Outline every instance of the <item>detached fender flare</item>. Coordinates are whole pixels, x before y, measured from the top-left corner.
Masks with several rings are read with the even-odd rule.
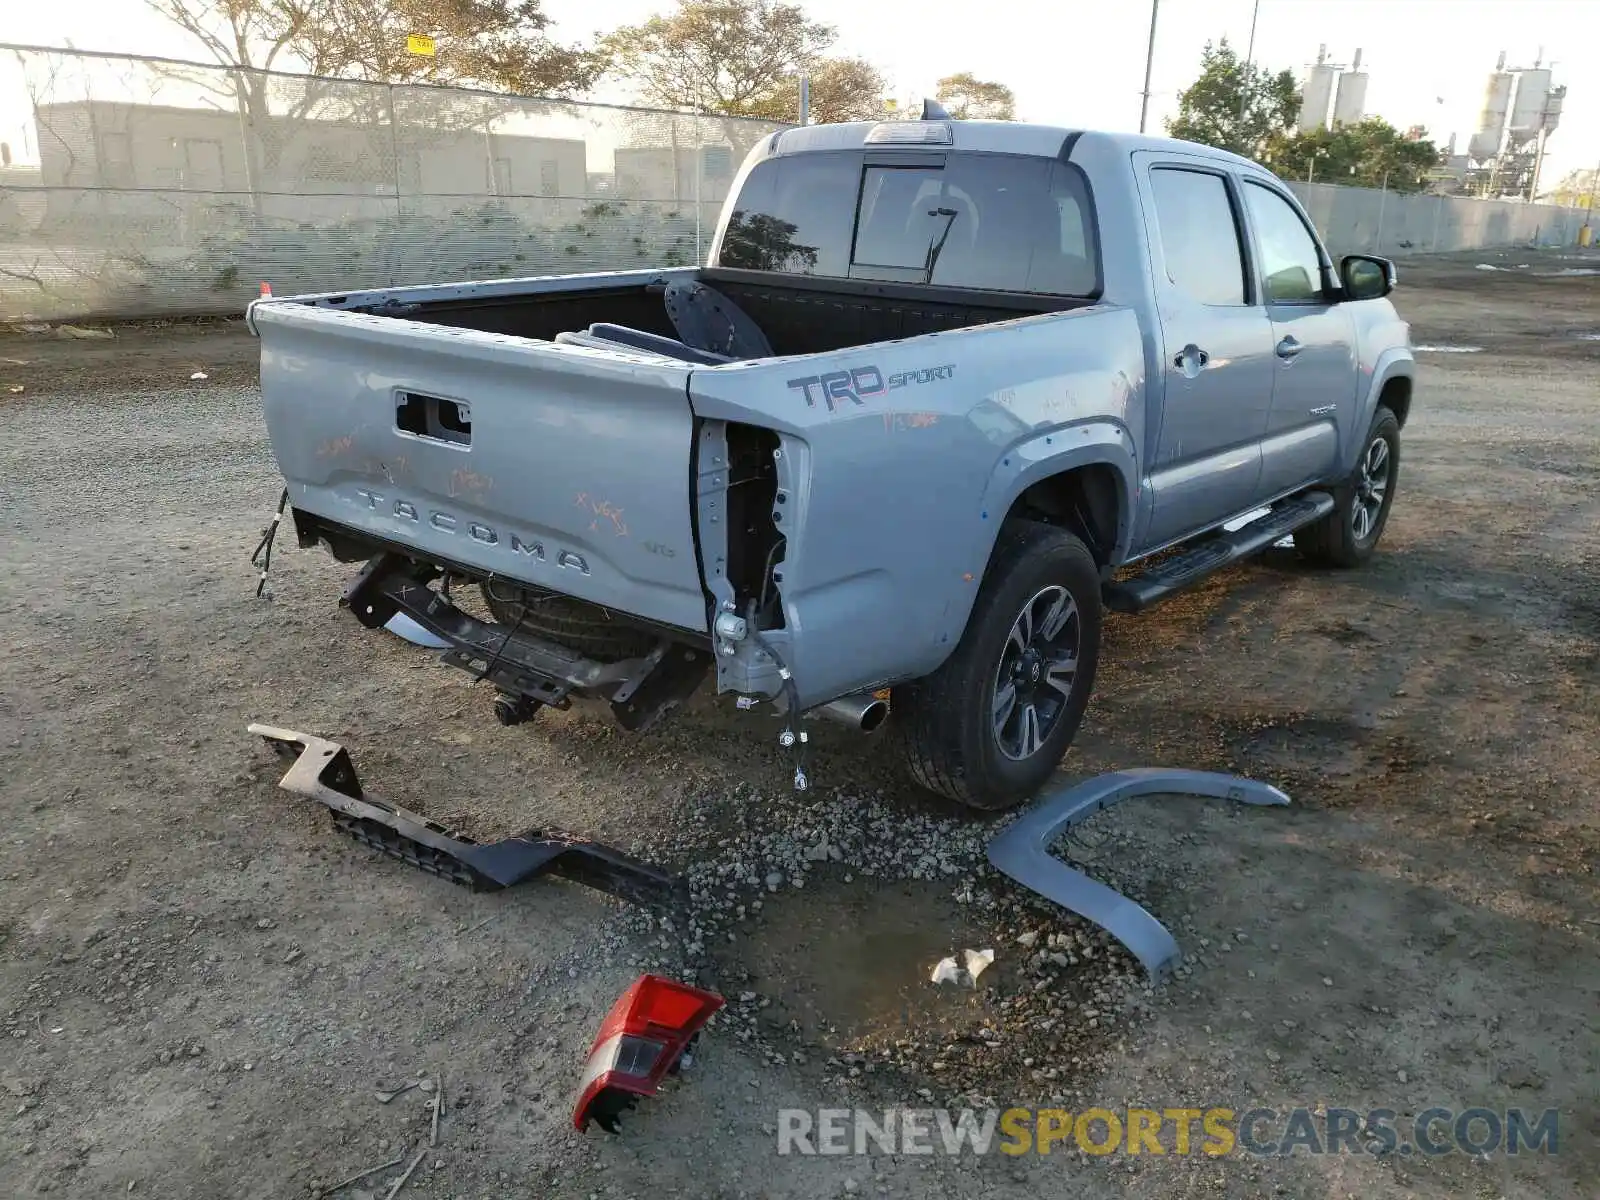
[[[966,560],[987,567],[998,539],[1000,527],[1013,503],[1031,486],[1047,478],[1080,468],[1094,466],[1111,468],[1117,478],[1118,514],[1111,561],[1123,561],[1129,552],[1137,510],[1139,477],[1133,437],[1122,421],[1096,419],[1037,433],[1009,447],[995,462],[983,498],[975,545],[969,545]],[[982,576],[980,572],[946,613],[943,633],[952,649],[966,626]]]

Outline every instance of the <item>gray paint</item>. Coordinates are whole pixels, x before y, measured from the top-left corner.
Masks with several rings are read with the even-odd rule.
[[[257,305],[252,323],[262,337],[262,402],[273,450],[294,505],[364,532],[463,563],[693,630],[708,628],[690,522],[687,456],[693,433],[686,393],[688,366],[635,356],[294,304]],[[396,429],[396,396],[406,390],[470,403],[474,435],[470,448],[426,440]]]
[[[1188,795],[1231,800],[1255,806],[1285,806],[1291,799],[1277,788],[1241,777],[1201,771],[1142,768],[1100,775],[1068,788],[1054,790],[1039,797],[1024,815],[991,840],[986,853],[992,866],[1037,893],[1106,929],[1129,949],[1157,982],[1179,963],[1182,954],[1173,936],[1155,917],[1131,899],[1063,863],[1050,853],[1051,846],[1069,829],[1119,801],[1150,795]]]
[[[1113,565],[1131,561],[1315,482],[1336,482],[1351,470],[1383,383],[1413,370],[1406,328],[1387,299],[1283,311],[1256,306],[1218,310],[1188,304],[1170,288],[1146,230],[1151,166],[1197,164],[1282,186],[1245,159],[1169,140],[1089,133],[1076,140],[1072,156],[1091,181],[1100,233],[1104,294],[1093,306],[815,355],[693,366],[649,353],[566,345],[342,312],[332,307],[396,296],[409,300],[640,284],[651,272],[413,289],[253,305],[250,321],[263,340],[263,397],[272,442],[296,505],[370,533],[692,631],[709,629],[693,537],[716,605],[733,602],[726,578],[726,423],[752,423],[778,433],[779,525],[788,537],[780,587],[786,624],[765,639],[794,675],[802,706],[931,673],[959,642],[1005,513],[1028,485],[1080,466],[1109,467],[1121,484]],[[410,441],[394,430],[394,393],[405,388],[470,402],[475,430],[471,450]],[[927,381],[831,407],[788,386],[795,377],[869,368],[889,376],[925,371]],[[1068,131],[1003,123],[954,123],[956,148],[1058,154]],[[749,640],[718,647],[719,689],[774,695],[777,666]],[[870,124],[792,129],[755,147],[739,178],[764,156],[861,144]],[[1291,329],[1307,349],[1292,362],[1273,355],[1275,340]],[[1211,354],[1199,371],[1173,365],[1190,343]],[[691,495],[689,454],[698,421],[699,473]],[[540,542],[542,558],[507,548]]]

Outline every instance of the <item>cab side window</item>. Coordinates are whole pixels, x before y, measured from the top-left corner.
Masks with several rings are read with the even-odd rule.
[[[1154,168],[1149,175],[1155,201],[1157,230],[1166,271],[1171,282],[1198,303],[1219,306],[1241,306],[1245,304],[1244,262],[1234,210],[1223,176],[1205,171],[1174,168]]]
[[[1265,297],[1268,303],[1289,303],[1315,301],[1322,297],[1321,269],[1316,244],[1306,226],[1294,208],[1275,191],[1261,184],[1246,181],[1244,191],[1249,212],[1259,242]]]

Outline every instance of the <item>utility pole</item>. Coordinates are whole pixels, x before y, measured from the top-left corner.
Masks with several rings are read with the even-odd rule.
[[[799,103],[798,122],[803,127],[809,124],[810,110],[810,74],[802,72],[799,78]]]
[[[1145,133],[1150,95],[1158,12],[1159,0],[1151,0],[1151,12],[1146,65],[1142,95],[1139,125],[1139,133]]]
[[[1594,173],[1591,178],[1591,186],[1589,192],[1588,203],[1585,211],[1584,224],[1585,229],[1591,228],[1591,224],[1594,213],[1597,196],[1597,191],[1600,191],[1600,163],[1597,163]]]
[[[1381,253],[1381,243],[1387,195],[1387,185],[1390,174],[1390,168],[1386,167],[1383,177],[1374,247],[1374,254]]]
[[[1246,56],[1240,82],[1240,95],[1239,118],[1242,123],[1245,114],[1251,68],[1253,64],[1253,46],[1259,13],[1260,0],[1255,0],[1253,7],[1251,24]]]

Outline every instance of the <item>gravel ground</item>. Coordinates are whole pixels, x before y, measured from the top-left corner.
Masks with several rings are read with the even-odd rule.
[[[1479,347],[1471,353],[1424,352],[1398,500],[1380,557],[1362,573],[1316,573],[1275,552],[1141,618],[1112,620],[1097,694],[1067,775],[1149,764],[1236,770],[1279,784],[1296,800],[1286,811],[1154,797],[1100,815],[1066,851],[1170,922],[1189,956],[1178,978],[1156,990],[1107,938],[987,871],[981,849],[996,827],[917,795],[873,740],[820,729],[809,794],[794,795],[771,723],[702,698],[663,731],[631,738],[588,709],[500,729],[483,690],[399,640],[361,630],[333,604],[350,570],[288,547],[275,559],[271,602],[255,600],[247,557],[278,490],[250,383],[255,345],[235,325],[122,328],[111,342],[0,335],[3,659],[0,668],[0,1030],[13,1049],[1,1064],[0,1194],[304,1197],[377,1163],[403,1160],[339,1193],[384,1195],[427,1135],[434,1093],[443,1096],[440,1131],[404,1191],[441,1197],[586,1196],[1589,1196],[1600,1171],[1600,905],[1595,881],[1600,732],[1600,278],[1557,274],[1587,261],[1513,251],[1404,263],[1398,302],[1422,344]],[[1202,1157],[779,1157],[773,1132],[779,1108],[896,1104],[1279,1107],[1560,1109],[1559,1155]],[[484,839],[547,824],[620,843],[684,872],[694,899],[669,925],[560,881],[489,897],[453,888],[338,838],[320,812],[276,789],[280,766],[243,729],[251,719],[289,725],[345,742],[368,787]],[[626,1118],[623,1138],[572,1133],[569,1103],[589,1038],[614,996],[642,966],[697,978],[729,997],[685,1079]],[[932,964],[969,946],[998,953],[976,988],[930,986]],[[380,1104],[373,1093],[419,1078],[435,1083]]]

